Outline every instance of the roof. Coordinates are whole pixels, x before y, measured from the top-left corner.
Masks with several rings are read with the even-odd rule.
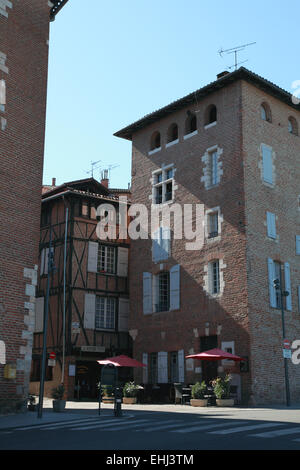
[[[68,1],[69,0],[51,0],[51,2],[53,5],[50,11],[50,21],[54,21],[55,19],[56,14],[63,8]]]
[[[131,141],[134,133],[159,120],[187,106],[195,103],[195,98],[198,102],[202,99],[214,92],[225,87],[238,80],[244,80],[287,104],[295,109],[300,110],[300,106],[293,103],[292,98],[292,94],[288,92],[244,67],[241,67],[235,71],[224,75],[215,81],[160,109],[147,115],[141,119],[115,133],[114,135]]]

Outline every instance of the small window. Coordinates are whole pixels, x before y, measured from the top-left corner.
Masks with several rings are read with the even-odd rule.
[[[216,122],[217,120],[217,109],[215,105],[211,105],[206,109],[205,116],[205,125],[208,125]]]
[[[154,174],[154,182],[153,186],[154,190],[154,204],[160,204],[169,201],[173,200],[173,186],[174,168],[167,168],[166,170],[162,170]]]
[[[208,238],[213,238],[217,237],[219,232],[218,221],[219,216],[218,212],[214,212],[214,213],[209,214],[208,219]]]
[[[150,150],[152,151],[161,147],[161,137],[159,132],[157,131],[152,134],[150,145]]]
[[[115,321],[116,299],[114,298],[96,296],[96,304],[95,327],[97,329],[106,329],[115,330]]]
[[[157,279],[157,289],[156,296],[155,311],[158,312],[169,311],[170,307],[170,273],[168,272],[162,272],[158,274]]]
[[[185,131],[186,135],[195,132],[197,129],[197,120],[196,115],[188,111],[188,116],[186,120],[185,127]]]
[[[174,123],[169,127],[167,137],[167,142],[170,143],[176,141],[178,138],[178,128],[177,124]]]
[[[110,274],[115,274],[116,271],[115,266],[115,258],[116,248],[114,247],[102,245],[99,244],[98,253],[97,267],[97,271],[100,272]]]
[[[178,357],[178,352],[176,351],[172,352],[170,352],[170,369],[169,367],[170,373],[170,382],[173,383],[177,383],[179,379]]]
[[[213,150],[215,151],[209,153],[209,158],[210,178],[210,186],[214,186],[218,184],[218,154],[217,150]]]
[[[220,293],[220,277],[219,260],[216,260],[209,263],[209,269],[208,273],[209,277],[209,288],[210,294],[215,295]]]
[[[261,106],[260,111],[261,115],[261,119],[268,122],[272,122],[271,115],[271,111],[269,105],[267,103],[263,103]]]
[[[149,383],[152,384],[156,384],[158,379],[158,362],[157,353],[150,353],[149,376]]]
[[[288,129],[289,133],[296,135],[298,135],[298,125],[296,119],[292,117],[290,117],[288,121]]]

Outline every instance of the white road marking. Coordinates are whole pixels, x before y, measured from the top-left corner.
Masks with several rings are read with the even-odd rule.
[[[92,418],[80,419],[69,420],[57,422],[50,422],[46,424],[42,424],[40,425],[38,424],[30,426],[19,427],[14,429],[15,431],[24,430],[37,429],[41,429],[47,426],[55,426],[53,425],[63,426],[66,424],[80,422],[88,421],[93,420],[97,420],[101,418],[94,417],[96,418],[90,417]]]
[[[59,428],[64,427],[62,428],[74,427],[74,425],[82,425],[80,424],[87,425],[94,425],[96,424],[100,426],[102,422],[102,425],[107,424],[113,424],[117,422],[116,418],[113,418],[109,420],[101,421],[101,418],[96,419],[96,418],[93,419],[89,419],[83,420],[77,423],[71,422],[66,424],[66,425],[63,423],[59,423],[51,424],[44,426],[43,430],[50,430]]]
[[[143,425],[147,422],[149,422],[149,419],[142,420],[136,421],[129,421],[131,422],[126,421],[119,419],[121,420],[115,420],[114,423],[106,424],[101,423],[96,425],[86,426],[78,426],[71,428],[72,431],[81,430],[87,430],[91,429],[102,428],[99,430],[106,429],[112,427],[117,423],[117,427],[113,429],[119,430],[121,426],[122,427],[127,426],[127,427],[135,425],[143,424]]]
[[[259,428],[266,428],[271,427],[282,426],[285,424],[283,423],[268,423],[264,424],[260,424],[245,426],[240,426],[236,428],[232,429],[226,429],[218,431],[210,431],[209,434],[225,434],[223,435],[230,434],[251,430]]]
[[[245,421],[241,421],[237,422],[235,421],[231,423],[214,424],[208,425],[204,425],[188,427],[184,429],[177,430],[171,431],[169,432],[185,433],[210,429],[219,428],[227,426],[233,426],[237,424],[244,424],[248,423]]]
[[[295,428],[291,428],[275,431],[270,431],[270,432],[255,434],[249,436],[253,437],[256,437],[269,438],[286,435],[291,434],[300,433],[300,427],[293,427]]]
[[[186,426],[186,423],[180,422],[178,420],[176,421],[172,420],[170,421],[166,421],[165,424],[163,422],[159,423],[162,425],[158,426],[156,426],[143,430],[146,432],[151,432],[160,430],[173,428],[175,427]],[[203,422],[210,422],[207,420]],[[174,423],[172,424],[166,424],[168,423]]]

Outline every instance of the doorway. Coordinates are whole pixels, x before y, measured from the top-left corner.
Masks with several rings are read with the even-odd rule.
[[[202,365],[202,380],[204,380],[207,385],[210,385],[210,382],[217,377],[218,373],[218,361],[201,361]],[[205,336],[200,338],[200,353],[208,350],[213,349],[218,347],[218,339],[216,334],[211,336]]]

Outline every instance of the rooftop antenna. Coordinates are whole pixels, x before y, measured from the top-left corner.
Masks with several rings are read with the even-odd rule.
[[[222,49],[222,48],[218,51],[221,57],[222,57],[222,54],[234,54],[235,56],[235,63],[233,66],[229,67],[230,69],[234,67],[235,67],[235,70],[237,70],[237,66],[243,63],[248,61],[239,62],[238,64],[238,53],[248,47],[257,43],[255,42],[252,43],[246,44],[229,49],[225,50]]]
[[[99,161],[93,162],[91,160],[91,170],[90,170],[85,173],[90,174],[91,174],[92,179],[93,178],[94,170],[98,168],[97,167],[95,168],[96,165],[101,162],[101,160],[97,160]]]

